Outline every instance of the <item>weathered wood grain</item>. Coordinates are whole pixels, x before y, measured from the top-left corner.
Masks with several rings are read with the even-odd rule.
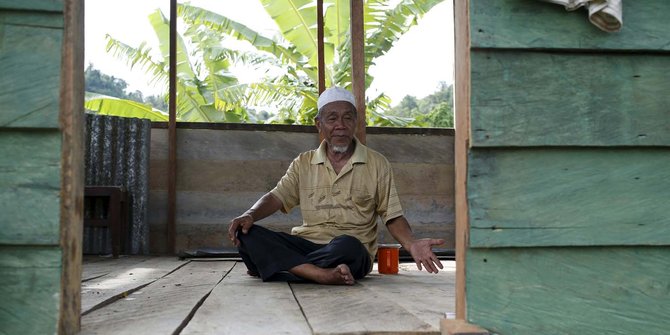
[[[457,268],[456,273],[456,318],[465,319],[465,262],[467,250],[467,236],[469,229],[467,193],[467,185],[468,151],[470,147],[470,112],[471,94],[470,25],[470,1],[454,1],[454,37],[455,47],[454,53],[455,65],[454,110],[456,135],[454,144],[455,180],[455,210],[456,218],[455,237],[456,259]]]
[[[179,160],[178,183],[178,191],[225,192],[267,192],[274,188],[289,167],[291,160],[259,160],[218,162],[210,160]],[[401,197],[406,194],[429,195],[438,195],[453,194],[453,163],[448,164],[428,163],[392,163],[396,187]],[[152,190],[165,190],[167,187],[163,172],[167,169],[167,161],[159,161],[153,160],[150,165],[150,186]]]
[[[359,283],[353,286],[326,286],[314,284],[291,284],[294,294],[310,324],[314,334],[353,334],[400,333],[417,333],[438,334],[439,330],[434,328],[429,324],[419,319],[404,308],[382,294],[371,290]]]
[[[152,283],[163,277],[187,263],[188,262],[178,260],[173,257],[160,257],[150,259],[144,262],[139,263],[133,266],[112,272],[105,276],[82,283],[82,314],[86,314],[94,309],[112,302],[129,293],[148,284]]]
[[[190,262],[176,271],[164,277],[112,304],[82,316],[82,334],[170,334],[177,333],[199,302],[205,298],[222,278],[226,275],[235,262]]]
[[[188,324],[180,334],[311,334],[310,328],[293,296],[291,289],[286,282],[273,282],[263,283],[257,278],[251,277],[246,274],[246,268],[242,262],[236,264],[232,271],[215,288]]]
[[[132,267],[149,259],[149,256],[124,256],[116,259],[107,257],[93,256],[84,257],[82,268],[81,281],[87,281],[98,278],[122,269]]]
[[[0,289],[0,334],[53,334],[57,332],[60,296],[61,250],[57,247],[0,246],[0,276],[3,280]]]
[[[440,328],[442,335],[489,335],[489,332],[475,325],[468,323],[462,319],[441,319],[440,322]]]
[[[189,160],[210,160],[218,162],[234,161],[277,160],[285,160],[289,162],[302,152],[314,149],[319,146],[318,137],[310,133],[272,132],[236,130],[198,129],[179,129],[179,147],[178,158]],[[454,135],[446,135],[392,134],[367,134],[368,146],[386,156],[391,162],[416,163],[453,163],[453,155]],[[152,133],[152,160],[167,160],[167,130],[153,128]],[[206,145],[193,145],[201,143]]]
[[[82,258],[84,181],[85,177],[84,166],[84,110],[83,106],[84,98],[84,0],[65,0],[63,38],[60,91],[59,96],[59,123],[62,134],[60,210],[60,244],[63,256],[62,263],[59,321],[59,334],[72,334],[80,331]]]
[[[214,161],[255,160],[260,159],[271,160],[284,159],[288,158],[292,160],[301,152],[318,147],[318,137],[310,133],[292,133],[289,138],[284,138],[276,132],[221,130],[203,129],[178,129],[178,156],[180,160],[189,160],[208,159]],[[162,129],[152,129],[151,159],[162,159],[167,160],[167,131]]]
[[[670,96],[665,91],[670,85],[670,57],[659,55],[629,54],[579,54],[503,51],[473,51],[471,118],[472,146],[670,146]]]
[[[0,83],[0,127],[58,128],[61,53],[63,36],[63,13],[30,13],[26,14],[14,12],[10,13],[0,11],[0,30],[3,34],[0,49]]]
[[[64,8],[63,4],[63,0],[24,0],[20,1],[12,0],[0,0],[0,9],[24,10],[35,11],[45,11],[62,12]]]
[[[0,177],[0,220],[3,228],[0,232],[0,244],[59,245],[60,184],[61,134],[56,130],[21,131],[15,130],[0,131]]]
[[[263,193],[251,192],[238,193],[180,192],[178,196],[179,207],[177,211],[177,250],[191,249],[201,247],[220,247],[222,243],[227,243],[225,227],[230,220],[249,208]],[[450,197],[425,195],[421,196],[400,196],[404,207],[405,215],[417,236],[438,236],[448,240],[448,248],[453,248],[454,213],[453,204],[454,200]],[[151,251],[160,252],[164,249],[152,249],[163,243],[165,231],[165,192],[157,191],[150,192],[149,220],[152,246]],[[302,225],[302,220],[299,208],[295,208],[289,215],[278,212],[262,220],[260,224],[270,228],[290,231],[291,227]],[[385,227],[380,227],[380,236],[386,234]]]
[[[537,148],[511,150],[477,149],[470,154],[468,188],[470,227],[470,246],[475,247],[604,245],[670,245],[670,149],[665,148],[597,149],[577,149],[565,148],[555,149]]]
[[[445,317],[446,312],[455,313],[455,261],[442,261],[444,269],[437,274],[433,274],[423,271],[419,271],[414,263],[400,263],[398,275],[379,275],[376,263],[371,273],[363,280],[358,282],[369,290],[397,304],[422,321],[430,325],[435,330],[440,329],[440,319]]]
[[[539,1],[517,0],[474,0],[470,3],[471,31],[471,43],[473,48],[522,48],[636,50],[670,50],[670,36],[667,32],[668,27],[666,14],[670,11],[670,3],[664,0],[644,1],[623,1],[623,29],[616,33],[607,33],[600,30],[589,22],[587,11],[583,9],[568,13],[562,6]]]
[[[283,175],[291,162],[299,153],[316,148],[319,143],[314,133],[302,133],[209,129],[179,129],[177,191],[177,224],[176,249],[181,250],[202,247],[219,247],[225,239],[225,230],[221,228],[231,219],[243,212],[266,192],[272,189]],[[368,134],[369,146],[384,154],[393,166],[396,184],[406,215],[417,232],[436,232],[440,235],[448,235],[453,231],[454,209],[453,132],[446,135],[431,136],[412,134]],[[167,132],[163,129],[152,129],[149,212],[152,252],[166,252],[167,191]],[[300,212],[297,208],[287,216],[279,213],[263,220],[263,225],[286,228],[302,224]]]
[[[668,331],[668,312],[670,308],[670,247],[604,247],[600,248],[525,248],[503,249],[470,249],[468,253],[467,276],[468,321],[490,330],[494,333],[523,335],[528,334],[637,334],[641,332],[651,334],[662,334]]]

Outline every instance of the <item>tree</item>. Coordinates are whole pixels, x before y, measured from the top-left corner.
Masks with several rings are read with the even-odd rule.
[[[187,26],[182,36],[177,37],[178,77],[177,87],[178,121],[243,122],[252,120],[247,106],[268,106],[280,112],[269,122],[311,124],[316,112],[317,89],[316,11],[314,0],[260,0],[281,31],[283,37],[275,38],[265,37],[249,28],[222,15],[187,4],[178,4],[178,14]],[[417,23],[418,19],[442,0],[404,0],[393,7],[385,0],[365,1],[365,72],[376,58],[386,53],[401,36]],[[325,0],[325,53],[327,86],[337,85],[351,88],[350,66],[349,0]],[[167,78],[169,23],[160,10],[150,14],[150,20],[160,42],[161,59],[154,59],[149,56],[151,50],[144,44],[134,48],[108,36],[108,50],[127,61],[130,66],[139,66],[153,76],[153,80],[165,82]],[[390,100],[385,94],[367,100],[369,124],[382,125],[409,125],[413,120],[387,116]],[[261,82],[243,85],[228,71],[231,64],[245,64],[264,69],[268,73],[280,73],[265,78]],[[245,52],[223,48],[221,42],[226,39],[235,39],[247,42],[255,48],[256,52]],[[369,74],[366,78],[366,88],[373,81]],[[187,44],[192,46],[192,50],[187,50]]]
[[[94,68],[90,62],[84,72],[85,78],[85,91],[126,99],[130,97],[125,91],[128,85],[123,79],[117,78],[103,73],[99,70]]]
[[[453,88],[445,82],[439,82],[438,90],[422,99],[418,99],[413,96],[408,95],[403,98],[400,103],[389,112],[390,115],[408,118],[414,118],[416,123],[423,123],[424,126],[433,127],[454,127],[453,106]]]
[[[102,114],[133,117],[135,109],[137,114],[158,121],[166,120],[167,116],[161,110],[167,110],[167,106],[164,98],[152,95],[145,98],[141,91],[126,92],[128,84],[125,80],[108,75],[103,73],[99,70],[94,68],[93,64],[89,63],[84,73],[85,77],[85,88],[87,100],[86,108]]]

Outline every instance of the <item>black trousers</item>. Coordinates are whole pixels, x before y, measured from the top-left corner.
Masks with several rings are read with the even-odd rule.
[[[300,237],[281,232],[275,232],[261,226],[253,225],[246,235],[239,232],[237,236],[240,243],[238,250],[245,264],[250,272],[258,274],[263,281],[307,281],[286,271],[301,264],[310,263],[322,268],[333,268],[340,264],[348,265],[355,279],[361,279],[370,272],[371,262],[367,250],[357,238],[347,235],[342,235],[335,238],[328,244],[317,244]]]

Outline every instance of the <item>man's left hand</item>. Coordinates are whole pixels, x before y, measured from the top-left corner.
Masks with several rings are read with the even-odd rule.
[[[422,266],[425,267],[426,271],[430,273],[437,273],[439,272],[438,268],[443,270],[443,265],[432,250],[432,246],[440,245],[445,243],[445,239],[435,239],[426,238],[413,241],[408,250],[415,261],[419,270],[422,270]]]

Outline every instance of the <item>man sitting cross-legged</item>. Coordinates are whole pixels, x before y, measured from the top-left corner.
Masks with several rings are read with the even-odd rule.
[[[371,270],[377,247],[377,218],[380,217],[393,237],[410,253],[420,270],[424,267],[431,273],[437,273],[443,266],[432,251],[432,246],[445,243],[443,239],[414,239],[409,225],[403,214],[396,190],[390,164],[384,156],[360,143],[354,136],[357,120],[354,96],[345,89],[334,87],[323,92],[318,99],[318,114],[315,120],[316,127],[324,139],[318,148],[301,154],[294,160],[275,188],[263,196],[247,211],[229,223],[228,236],[238,249],[250,275],[260,276],[263,281],[311,281],[323,284],[354,284],[355,280],[365,277]],[[293,228],[291,234],[272,231],[254,223],[280,210],[287,212],[299,204],[304,224]]]

